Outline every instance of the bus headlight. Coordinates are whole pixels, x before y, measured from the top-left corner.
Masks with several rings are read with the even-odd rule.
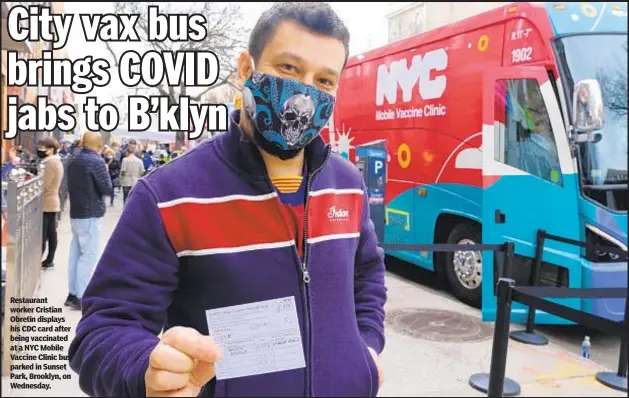
[[[621,262],[621,254],[608,252],[603,248],[610,247],[617,248],[626,252],[627,250],[627,246],[615,238],[596,227],[586,224],[586,241],[588,244],[600,246],[599,248],[590,248],[586,249],[586,259],[595,263]]]

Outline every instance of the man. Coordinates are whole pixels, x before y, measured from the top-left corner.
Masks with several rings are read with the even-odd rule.
[[[139,152],[137,142],[135,139],[131,139],[127,142],[127,147],[125,148],[127,149],[122,152],[122,158],[126,157],[130,153],[129,150],[136,155],[137,158],[141,159],[142,155],[140,150]]]
[[[42,256],[48,246],[48,251],[47,256],[42,263],[43,269],[49,269],[54,267],[54,259],[57,247],[57,226],[58,214],[61,210],[61,206],[60,189],[64,174],[64,167],[58,153],[59,145],[57,141],[54,137],[45,137],[38,141],[38,149],[37,154],[45,168],[43,180],[43,228]]]
[[[68,166],[68,187],[70,202],[70,217],[72,236],[69,258],[68,274],[69,294],[65,304],[75,309],[80,309],[80,302],[97,262],[100,249],[100,222],[105,213],[106,207],[104,197],[112,192],[112,185],[105,161],[99,154],[103,145],[101,135],[96,132],[86,132],[83,138],[81,151],[73,157]]]
[[[378,247],[362,178],[356,167],[333,153],[318,135],[330,117],[340,75],[347,60],[349,33],[326,3],[277,3],[262,15],[250,36],[249,50],[238,59],[238,75],[249,100],[259,104],[258,109],[274,109],[265,116],[236,111],[231,115],[229,131],[209,140],[141,179],[130,194],[124,213],[111,237],[83,299],[83,315],[69,351],[71,368],[78,372],[84,392],[94,396],[375,396],[382,380],[378,356],[384,346],[384,306],[386,299],[383,253]],[[277,309],[289,308],[284,324],[272,323],[272,328],[298,327],[301,339],[293,340],[297,362],[293,369],[219,380],[215,376],[223,355],[228,355],[209,334],[221,326],[207,321],[206,311],[250,303],[258,311],[266,305],[257,302],[281,299]],[[267,103],[261,93],[271,89],[286,94],[285,103]],[[251,340],[243,340],[259,359],[253,359],[256,368],[269,360]],[[304,126],[296,126],[288,109],[303,113]],[[252,316],[266,317],[255,311]]]
[[[123,192],[123,203],[126,204],[130,190],[143,175],[145,171],[144,165],[141,159],[136,156],[134,148],[130,147],[127,150],[127,156],[122,161],[120,172],[120,182]]]
[[[61,148],[59,152],[59,155],[64,157],[67,156],[71,155],[71,147],[72,143],[70,139],[63,137],[61,140]]]

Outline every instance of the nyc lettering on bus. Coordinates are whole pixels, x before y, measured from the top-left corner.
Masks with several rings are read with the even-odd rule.
[[[391,62],[390,65],[384,64],[379,65],[377,70],[376,93],[375,103],[378,107],[398,104],[398,87],[402,89],[402,103],[408,103],[412,101],[415,88],[423,101],[427,101],[441,98],[447,86],[447,77],[443,74],[439,74],[431,78],[432,71],[443,72],[448,66],[448,54],[444,48],[428,51],[423,56],[419,54],[412,57],[410,69],[406,58]],[[421,117],[442,116],[446,114],[446,105],[430,103],[422,107],[400,107],[376,110],[376,120],[404,119]]]

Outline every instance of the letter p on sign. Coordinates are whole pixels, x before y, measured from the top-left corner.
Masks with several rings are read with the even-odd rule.
[[[377,175],[378,175],[380,171],[383,167],[383,161],[379,160],[378,160],[374,162],[375,167],[374,170],[374,174]]]

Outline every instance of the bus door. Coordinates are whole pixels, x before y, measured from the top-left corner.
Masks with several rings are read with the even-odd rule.
[[[580,240],[578,212],[578,183],[566,133],[556,95],[546,70],[542,66],[496,68],[485,73],[483,87],[483,218],[482,239],[485,244],[500,244],[509,241],[514,243],[515,254],[512,277],[518,285],[528,285],[535,255],[537,230],[544,230],[548,233],[575,240]],[[541,286],[581,287],[580,248],[546,239],[540,282]],[[486,251],[483,255],[482,316],[484,321],[494,321],[496,312],[495,285],[502,272],[504,256]],[[520,323],[526,321],[528,307],[514,302],[511,321]],[[538,311],[536,315],[536,323],[570,323],[563,319]],[[580,308],[580,299],[556,299],[555,302],[575,308]]]

